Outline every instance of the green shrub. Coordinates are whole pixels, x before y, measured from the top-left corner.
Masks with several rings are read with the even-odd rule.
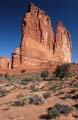
[[[0,87],[0,97],[2,97],[7,95],[11,92],[9,90],[5,89]]]
[[[50,97],[51,93],[49,92],[44,92],[42,95],[44,99],[46,99]]]
[[[63,115],[67,115],[71,113],[73,109],[72,108],[72,107],[67,105],[61,104],[55,104],[57,105],[52,106],[54,107],[48,108],[48,114],[40,116],[42,117],[40,118],[49,119],[54,119],[52,118],[56,119],[54,118],[61,116],[63,113]]]
[[[29,104],[31,104],[40,105],[44,103],[44,99],[42,95],[35,94],[31,94],[30,96],[29,94]]]
[[[57,67],[54,72],[53,74],[57,77],[59,77],[61,79],[65,77],[68,77],[70,74],[70,65],[68,64],[65,64],[61,65],[57,66]]]
[[[30,94],[28,95],[20,94],[17,96],[17,100],[14,101],[13,105],[16,106],[24,106],[30,104],[40,105],[44,103],[44,99],[42,95],[41,94],[37,95],[39,94]]]
[[[72,113],[70,112],[73,110],[72,107],[71,107],[67,105],[61,104],[57,104],[53,107],[57,108],[57,109],[60,113],[65,115],[66,114]]]
[[[60,112],[54,105],[54,107],[48,110],[48,114],[50,119],[58,117],[62,114]]]
[[[46,69],[41,72],[41,77],[45,78],[43,79],[46,80],[46,79],[49,75],[49,71]]]
[[[24,85],[27,85],[29,82],[34,80],[34,78],[30,76],[23,78],[24,79],[20,82]]]
[[[5,73],[5,77],[7,80],[11,80],[9,79],[11,78],[9,74]]]

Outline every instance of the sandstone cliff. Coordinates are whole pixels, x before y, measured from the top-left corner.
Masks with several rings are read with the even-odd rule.
[[[63,24],[59,21],[57,23],[56,29],[56,33],[55,46],[55,56],[57,56],[59,60],[57,61],[66,62],[71,62],[71,50],[72,52],[71,47],[72,47],[71,44],[71,39],[69,31],[67,30]]]
[[[58,63],[58,64],[61,63],[71,62],[71,43],[70,34],[65,27],[61,22],[57,22],[56,32],[56,36],[54,38],[54,34],[53,29],[51,23],[51,21],[48,15],[42,10],[36,6],[32,3],[29,6],[28,10],[25,15],[22,24],[22,37],[20,45],[20,48],[16,48],[12,54],[12,58],[11,67],[16,69],[17,68],[24,68],[29,67],[31,68],[36,67],[47,66],[47,67],[53,64]]]
[[[0,57],[0,68],[9,69],[11,68],[11,59],[7,57]]]
[[[45,64],[52,62],[58,63],[71,62],[71,42],[70,35],[69,33],[61,22],[57,22],[56,32],[56,36],[54,40],[54,34],[53,29],[51,23],[51,21],[49,17],[44,11],[37,7],[32,3],[31,3],[26,14],[25,14],[22,25],[22,38],[20,46],[20,48],[17,48],[13,53],[12,59],[13,57],[12,63],[12,67],[15,68],[19,66],[24,67],[29,65],[30,66],[37,66],[37,67],[42,65],[42,63],[46,63]]]

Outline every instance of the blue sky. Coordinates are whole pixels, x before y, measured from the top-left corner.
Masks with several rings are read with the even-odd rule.
[[[78,0],[45,0],[47,1],[41,0],[0,0],[0,56],[7,56],[11,57],[11,54],[12,52],[15,48],[20,46],[21,36],[21,28],[23,17],[27,9],[28,4],[31,2],[33,2],[42,9],[45,10],[50,17],[52,22],[52,25],[55,32],[56,27],[56,23],[59,19],[64,24],[66,28],[70,31],[71,35],[72,43],[72,60],[73,62],[77,62],[77,38],[78,20]]]

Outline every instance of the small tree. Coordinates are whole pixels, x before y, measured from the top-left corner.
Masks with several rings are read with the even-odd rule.
[[[45,81],[45,79],[49,76],[49,71],[46,69],[41,72],[41,77],[43,77]]]
[[[68,77],[70,73],[70,65],[68,64],[65,64],[61,65],[57,66],[57,67],[54,72],[53,74],[57,77],[59,77],[61,79],[65,77]]]

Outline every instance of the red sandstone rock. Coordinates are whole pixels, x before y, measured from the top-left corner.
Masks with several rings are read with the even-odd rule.
[[[28,11],[25,15],[23,22],[22,34],[21,49],[21,62],[24,64],[25,63],[37,65],[43,61],[46,62],[44,61],[49,61],[52,57],[53,52],[54,38],[53,29],[52,31],[51,23],[50,19],[46,13],[37,7],[33,4],[31,4]]]
[[[12,67],[15,68],[19,67],[20,63],[20,48],[16,48],[12,54]]]
[[[71,42],[70,35],[69,33],[61,22],[58,22],[57,25],[56,32],[56,36],[54,40],[54,35],[52,27],[50,18],[49,17],[44,11],[37,7],[32,3],[31,3],[26,14],[25,14],[22,25],[22,37],[21,41],[20,48],[16,48],[12,54],[12,62],[11,64],[12,68],[29,68],[31,69],[36,68],[40,69],[53,66],[53,64],[71,62]],[[6,66],[5,63],[3,66],[7,67]]]
[[[11,68],[11,59],[7,57],[0,57],[0,68],[9,69]]]
[[[59,21],[57,22],[56,35],[55,48],[55,54],[59,59],[59,61],[67,62],[71,62],[71,41],[70,34],[66,29],[64,25]]]

